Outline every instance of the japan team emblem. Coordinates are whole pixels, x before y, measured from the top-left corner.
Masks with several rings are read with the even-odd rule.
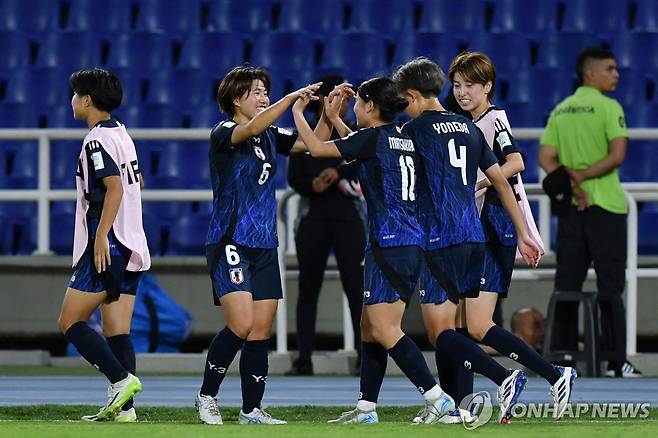
[[[229,268],[229,273],[230,279],[232,283],[238,285],[242,283],[243,283],[244,279],[242,268],[231,268],[230,270]]]
[[[254,151],[257,157],[262,160],[265,161],[266,159],[266,157],[263,151],[260,147],[256,146],[254,146]]]

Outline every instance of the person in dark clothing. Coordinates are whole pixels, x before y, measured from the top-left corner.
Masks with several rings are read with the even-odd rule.
[[[292,154],[289,161],[288,174],[288,184],[302,196],[296,232],[296,246],[299,268],[299,295],[296,309],[297,333],[299,355],[287,375],[312,375],[313,371],[311,357],[314,345],[317,305],[329,254],[333,249],[343,288],[348,299],[357,349],[360,345],[360,324],[363,287],[363,268],[361,264],[364,258],[365,232],[362,214],[362,200],[357,178],[357,167],[354,163],[346,164],[339,158],[314,158],[307,154]],[[328,96],[334,86],[343,83],[343,78],[339,76],[329,76],[322,79],[323,84],[317,93],[321,96],[314,109],[317,118],[321,117],[323,97]],[[334,130],[332,139],[338,138]]]

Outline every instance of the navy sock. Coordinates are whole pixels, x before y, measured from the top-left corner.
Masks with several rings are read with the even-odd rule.
[[[507,370],[500,365],[479,347],[475,342],[451,329],[443,331],[437,338],[436,345],[441,351],[449,352],[450,356],[460,367],[470,371],[479,373],[487,377],[500,386],[508,375]]]
[[[430,371],[420,350],[414,342],[405,334],[388,352],[398,366],[412,383],[423,394],[432,388],[437,384]]]
[[[551,364],[545,360],[531,347],[525,342],[513,334],[497,326],[493,326],[486,334],[483,339],[483,343],[493,348],[502,354],[514,360],[535,372],[547,380],[553,386],[561,376],[560,372]]]
[[[216,335],[212,341],[208,350],[204,373],[203,383],[200,390],[200,394],[215,397],[219,391],[219,387],[225,376],[227,370],[245,341],[235,334],[227,327],[226,327]]]
[[[105,339],[90,327],[86,322],[78,321],[71,326],[65,333],[67,340],[73,344],[81,355],[91,364],[107,377],[111,383],[115,383],[123,379],[127,376],[127,372],[113,353]]]
[[[110,348],[123,367],[134,376],[136,372],[136,360],[135,353],[131,337],[129,334],[124,334],[105,338]],[[122,408],[123,411],[127,411],[133,407],[133,399],[130,399]]]
[[[240,369],[242,396],[243,402],[242,407],[242,411],[248,414],[255,408],[260,408],[266,385],[268,370],[268,357],[269,339],[264,340],[246,341],[243,346],[240,361]]]
[[[458,405],[460,401],[458,397],[458,387],[457,374],[458,368],[454,361],[450,359],[449,355],[442,352],[437,349],[435,353],[436,366],[440,385],[444,392],[451,396]]]
[[[378,343],[372,342],[362,342],[361,349],[360,395],[358,399],[377,403],[380,390],[383,381],[387,366],[388,356],[386,349]]]
[[[460,365],[457,369],[457,388],[458,396],[460,403],[463,398],[473,393],[474,391],[474,375],[473,371],[466,368]],[[468,332],[468,329],[464,328],[457,328],[456,331],[463,336],[467,337],[475,342]]]

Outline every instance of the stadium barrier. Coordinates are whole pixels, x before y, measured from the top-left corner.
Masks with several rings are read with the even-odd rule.
[[[50,238],[49,227],[49,202],[54,201],[75,200],[75,190],[50,190],[50,149],[52,140],[79,140],[85,137],[89,131],[82,129],[1,129],[0,140],[38,140],[38,182],[36,190],[30,189],[0,190],[0,201],[36,201],[38,205],[38,237],[35,255],[51,254],[49,247]],[[627,226],[627,293],[626,302],[627,324],[627,355],[637,354],[637,278],[658,278],[658,269],[647,268],[637,269],[638,220],[637,215],[637,202],[658,201],[658,183],[623,183],[629,207]],[[296,212],[294,205],[295,195],[294,191],[277,191],[278,207],[278,231],[281,241],[287,249],[278,253],[282,274],[288,276],[284,261],[284,255],[294,249],[291,230]],[[208,129],[130,129],[131,137],[136,140],[208,140]],[[142,197],[144,201],[212,201],[211,190],[188,190],[150,189],[143,192]],[[539,183],[527,183],[526,188],[529,199],[539,201],[539,228],[544,242],[550,242],[550,204]],[[343,296],[343,321],[344,349],[354,350],[354,335],[351,325],[346,300]],[[556,269],[515,270],[513,278],[527,280],[553,278]],[[634,140],[647,140],[658,139],[658,129],[629,129],[629,139]],[[285,282],[283,282],[284,298],[278,308],[276,326],[277,333],[287,333],[285,294]],[[515,139],[540,139],[543,129],[515,129]],[[277,353],[287,353],[287,336],[277,336]],[[592,278],[595,274],[591,268],[587,278]],[[284,222],[284,214],[289,220]]]

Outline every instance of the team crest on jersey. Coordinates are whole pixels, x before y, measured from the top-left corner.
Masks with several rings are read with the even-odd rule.
[[[266,157],[262,149],[258,146],[254,146],[254,151],[257,157],[262,160],[265,161],[266,159]]]
[[[232,283],[238,285],[243,283],[244,281],[244,277],[242,268],[232,268],[230,269],[229,270],[229,276]]]

